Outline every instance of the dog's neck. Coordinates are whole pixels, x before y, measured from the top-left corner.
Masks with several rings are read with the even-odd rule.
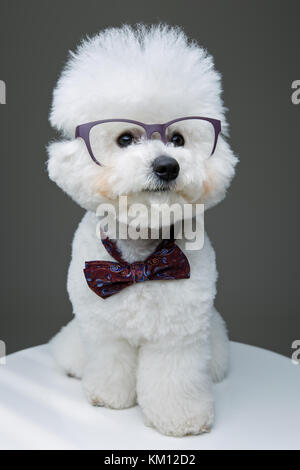
[[[140,239],[134,240],[129,238],[125,239],[117,237],[108,230],[106,230],[106,235],[111,239],[116,241],[116,244],[122,254],[122,258],[126,261],[130,263],[139,261],[143,261],[152,253],[153,253],[162,240],[163,238],[168,238],[172,237],[173,230],[171,229],[166,232],[171,235],[164,237],[161,230],[155,231],[148,230],[148,239]],[[117,229],[117,235],[119,232]]]
[[[132,240],[128,239],[129,240],[116,240],[117,245],[121,252],[124,260],[130,263],[138,261],[143,261],[152,253],[153,253],[160,242],[160,240],[151,240],[153,239],[144,240],[140,239],[136,240]]]

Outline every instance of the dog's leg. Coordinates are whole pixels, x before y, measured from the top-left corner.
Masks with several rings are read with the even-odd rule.
[[[225,377],[228,371],[229,365],[229,341],[226,328],[226,325],[220,314],[214,308],[212,313],[211,324],[211,376],[213,381],[218,382],[222,381]]]
[[[129,345],[128,341],[121,339],[112,339],[109,341],[104,339],[102,343],[90,353],[83,377],[83,386],[88,399],[90,403],[96,406],[104,406],[116,409],[128,408],[136,404],[136,378],[137,356],[136,349]]]
[[[53,339],[49,342],[50,349],[55,360],[60,367],[69,375],[78,378],[82,378],[86,357],[84,346],[80,334],[76,319],[74,319],[59,331]]]
[[[208,432],[212,426],[214,414],[209,367],[210,346],[207,340],[204,345],[200,339],[191,343],[185,343],[183,339],[179,344],[171,346],[167,343],[143,345],[140,350],[137,383],[138,402],[144,412],[146,424],[154,426],[162,433],[167,435],[180,436]]]

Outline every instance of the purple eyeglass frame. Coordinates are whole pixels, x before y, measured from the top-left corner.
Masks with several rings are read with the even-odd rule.
[[[125,122],[131,124],[135,124],[141,126],[145,130],[147,139],[150,140],[153,133],[159,133],[161,137],[163,143],[167,144],[166,130],[169,126],[177,122],[188,120],[203,120],[209,122],[213,125],[214,129],[214,143],[212,151],[210,157],[214,153],[217,143],[219,135],[221,131],[221,120],[206,117],[196,116],[191,116],[189,117],[184,117],[175,119],[162,124],[146,124],[138,121],[127,119],[111,119],[101,120],[90,122],[83,124],[77,126],[75,132],[75,138],[79,137],[83,139],[90,155],[94,162],[99,165],[102,166],[95,157],[92,150],[89,137],[91,129],[98,124],[102,124],[110,122]]]

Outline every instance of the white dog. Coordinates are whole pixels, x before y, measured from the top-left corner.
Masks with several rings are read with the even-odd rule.
[[[48,148],[49,155],[48,168],[50,178],[87,211],[75,234],[68,277],[68,291],[76,317],[50,341],[55,359],[65,372],[81,379],[88,399],[92,404],[118,409],[130,407],[138,402],[145,416],[145,422],[167,435],[180,436],[208,431],[213,424],[214,409],[211,383],[225,377],[228,366],[228,340],[224,322],[213,306],[217,279],[214,251],[206,234],[203,249],[196,251],[185,251],[185,239],[175,241],[177,245],[185,254],[190,266],[190,278],[137,282],[104,300],[90,289],[83,272],[86,261],[116,261],[100,241],[96,228],[99,221],[96,212],[99,205],[108,202],[117,208],[120,196],[128,196],[128,207],[138,202],[149,208],[155,204],[158,210],[165,204],[203,203],[207,209],[222,200],[233,176],[237,160],[224,137],[227,128],[221,96],[221,81],[210,56],[194,42],[190,42],[180,29],[161,25],[148,28],[141,25],[135,28],[125,27],[108,29],[91,39],[85,40],[76,52],[72,53],[55,89],[50,119],[53,126],[63,134],[63,140],[51,143]],[[154,133],[135,124],[110,122],[98,124],[94,139],[90,131],[90,147],[85,132],[88,126],[81,126],[75,139],[76,126],[101,120],[124,119],[150,124],[163,123],[190,116],[205,117],[223,123],[213,155],[207,152],[213,129],[211,121],[201,121],[211,130],[194,132],[197,120],[170,125],[164,136],[160,128]],[[126,263],[143,261],[157,249],[158,239],[144,240],[116,240],[115,244]],[[122,127],[127,126],[124,132],[118,132]]]

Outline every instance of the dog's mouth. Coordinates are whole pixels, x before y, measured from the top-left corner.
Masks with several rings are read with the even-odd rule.
[[[174,192],[176,188],[176,187],[175,183],[162,183],[160,184],[150,185],[144,188],[143,191],[146,192],[152,192],[157,193],[164,192]]]
[[[142,191],[149,192],[153,192],[157,193],[162,192],[166,192],[172,190],[168,187],[165,187],[161,188],[146,188]]]

